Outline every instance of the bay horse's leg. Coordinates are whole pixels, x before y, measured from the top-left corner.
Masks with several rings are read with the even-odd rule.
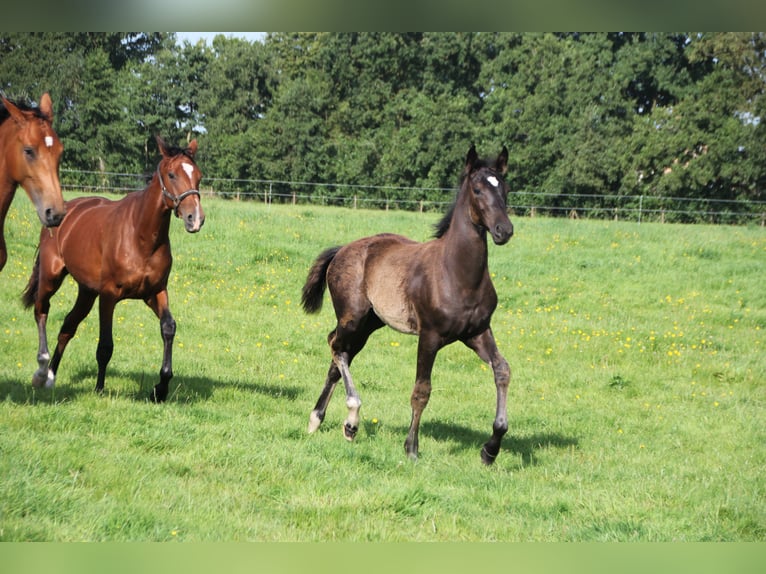
[[[508,429],[507,408],[507,395],[511,372],[508,363],[498,350],[492,331],[488,329],[479,335],[464,342],[468,347],[475,351],[480,358],[492,367],[497,393],[496,413],[493,425],[493,433],[489,440],[484,444],[481,453],[482,461],[487,465],[491,465],[494,461],[499,452],[501,441]]]
[[[431,373],[437,353],[443,345],[440,336],[421,333],[418,344],[417,358],[416,381],[411,396],[412,415],[409,431],[404,444],[405,451],[409,458],[417,460],[419,444],[418,438],[421,416],[429,401],[431,392]]]
[[[145,300],[146,304],[151,308],[159,319],[164,348],[163,353],[163,360],[160,372],[160,381],[154,388],[152,392],[151,397],[154,402],[164,402],[167,398],[169,387],[169,382],[173,376],[172,365],[172,346],[176,330],[176,323],[170,311],[167,290],[163,290],[157,294]]]
[[[54,380],[61,360],[66,347],[71,339],[75,336],[78,326],[91,310],[97,294],[80,286],[78,292],[78,296],[72,309],[66,316],[59,332],[57,345],[50,363],[49,372],[49,379]],[[47,302],[52,294],[49,294],[46,298],[46,315],[47,313]],[[42,365],[38,357],[38,362]]]
[[[99,302],[99,339],[96,351],[96,356],[98,367],[97,381],[95,391],[99,393],[103,392],[105,381],[105,375],[107,366],[111,359],[114,347],[113,342],[113,317],[114,311],[117,301],[106,294],[102,293]]]
[[[35,309],[35,319],[38,330],[38,352],[37,356],[38,368],[33,375],[31,384],[35,387],[41,387],[52,388],[55,384],[55,375],[49,367],[50,359],[49,349],[47,343],[47,333],[46,326],[48,313],[46,308],[45,312],[38,313]]]
[[[4,189],[0,191],[0,272],[6,264],[7,258],[7,250],[4,235],[4,231],[5,219],[15,194],[8,190]],[[0,182],[0,185],[8,185],[4,182]]]

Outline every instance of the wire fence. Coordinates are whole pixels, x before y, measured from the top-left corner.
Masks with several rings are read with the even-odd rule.
[[[625,220],[636,222],[742,224],[766,226],[766,201],[720,199],[696,197],[664,197],[649,195],[586,194],[515,191],[509,196],[509,209],[514,215]],[[266,203],[325,205],[353,208],[442,212],[452,203],[454,192],[453,188],[434,188],[337,184],[272,180],[217,178],[206,177],[204,189],[199,190],[205,195],[243,201],[256,201]],[[101,193],[122,194],[145,188],[149,176],[138,174],[61,169],[62,187],[67,190],[96,194]]]

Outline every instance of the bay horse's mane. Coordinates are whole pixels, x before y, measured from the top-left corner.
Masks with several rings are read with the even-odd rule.
[[[458,198],[461,192],[466,179],[472,170],[477,170],[482,168],[493,167],[494,161],[487,158],[481,158],[474,163],[471,170],[464,169],[459,182],[459,186],[451,205],[440,221],[434,224],[434,231],[433,238],[441,238],[448,230],[452,219]]]
[[[10,98],[5,97],[23,112],[32,112],[37,118],[46,119],[46,116],[40,111],[39,107],[33,106],[26,102],[18,102]],[[10,114],[2,102],[0,100],[0,124],[10,117]]]
[[[193,161],[194,159],[193,155],[189,150],[189,148],[184,148],[177,146],[167,146],[166,150],[169,156],[174,157],[180,155],[184,155],[189,159]]]
[[[166,145],[166,151],[169,157],[176,157],[182,155],[186,157],[196,165],[193,155],[188,148],[172,145]],[[150,182],[156,172],[156,168],[151,171],[144,172],[143,177],[147,184]]]

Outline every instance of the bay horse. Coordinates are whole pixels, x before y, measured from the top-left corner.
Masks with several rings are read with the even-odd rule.
[[[48,93],[44,93],[37,109],[20,103],[16,104],[1,96],[0,115],[0,272],[7,262],[7,252],[4,234],[4,222],[18,185],[22,186],[35,207],[42,225],[49,227],[58,225],[66,212],[59,179],[59,167],[63,146],[52,127],[53,115],[52,101]]]
[[[418,433],[421,416],[430,398],[432,369],[438,350],[455,341],[464,343],[493,368],[497,397],[493,433],[481,450],[482,461],[488,465],[494,462],[508,427],[506,405],[511,368],[498,349],[489,323],[497,304],[497,296],[488,271],[487,232],[498,246],[507,243],[514,232],[507,211],[508,186],[503,178],[507,171],[508,152],[505,146],[495,161],[481,160],[472,145],[468,152],[455,202],[436,227],[435,238],[419,243],[399,235],[388,233],[362,238],[340,247],[330,248],[320,254],[311,267],[302,291],[302,306],[308,314],[321,310],[325,288],[329,289],[338,324],[327,337],[332,359],[323,389],[309,418],[308,433],[316,432],[323,420],[336,383],[342,378],[345,386],[348,415],[343,425],[344,437],[353,441],[358,429],[361,402],[348,368],[374,331],[386,325],[400,332],[418,336],[416,379],[411,396],[411,422],[404,446],[406,454],[412,459],[418,458]]]
[[[42,229],[36,262],[22,298],[26,307],[33,306],[39,335],[38,368],[31,383],[37,387],[53,387],[58,367],[66,346],[74,336],[78,326],[91,310],[95,300],[99,297],[99,337],[96,354],[98,369],[96,392],[103,392],[106,368],[113,353],[113,313],[117,302],[126,299],[143,299],[159,319],[164,351],[159,383],[154,387],[151,397],[157,403],[166,399],[172,373],[172,344],[177,326],[169,308],[167,285],[172,263],[169,229],[172,213],[182,219],[187,233],[199,232],[205,220],[198,189],[202,175],[194,160],[198,142],[194,139],[186,149],[168,146],[158,135],[156,139],[162,157],[150,182],[144,190],[131,192],[116,202],[102,197],[82,197],[67,202],[67,215],[56,229]],[[46,325],[51,299],[69,273],[79,285],[75,304],[63,322],[52,359],[48,351]]]

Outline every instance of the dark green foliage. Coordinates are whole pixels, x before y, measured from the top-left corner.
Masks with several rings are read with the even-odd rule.
[[[99,172],[101,185],[119,187],[111,173],[149,171],[157,157],[152,138],[158,133],[179,144],[197,136],[207,184],[220,193],[299,194],[338,204],[359,193],[372,206],[407,200],[406,207],[449,200],[466,151],[472,142],[489,155],[507,145],[511,151],[509,181],[519,197],[518,206],[547,204],[558,216],[582,207],[607,216],[618,206],[632,207],[623,197],[634,197],[669,219],[685,221],[704,216],[683,214],[651,201],[653,197],[699,198],[690,209],[705,212],[708,200],[764,201],[766,142],[764,83],[766,36],[762,33],[271,33],[260,43],[219,35],[209,44],[178,43],[173,33],[0,33],[0,90],[10,96],[36,98],[50,90],[57,113],[55,124],[65,145],[63,168]]]

